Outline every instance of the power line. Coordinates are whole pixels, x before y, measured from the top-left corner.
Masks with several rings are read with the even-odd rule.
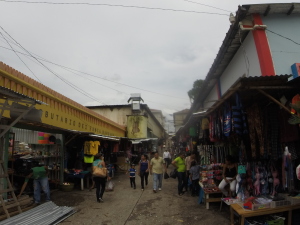
[[[16,1],[0,0],[0,1],[8,3],[19,3],[36,4],[40,4],[59,5],[78,5],[97,6],[103,6],[114,7],[133,8],[141,9],[154,10],[160,10],[165,11],[182,12],[188,13],[205,14],[218,15],[222,15],[229,16],[226,14],[209,12],[192,11],[186,10],[169,9],[167,8],[149,7],[140,6],[128,5],[117,5],[101,3],[70,3],[56,2],[58,3],[52,2],[41,1],[39,2],[21,1]]]
[[[191,3],[200,5],[212,8],[217,9],[223,11],[230,12],[231,14],[231,11],[216,7],[209,5],[196,2],[188,0],[184,0],[182,1],[190,2]]]
[[[42,57],[37,55],[38,56],[40,60],[44,61],[62,68],[68,70],[70,72],[71,72],[70,70],[84,74],[90,76],[97,78],[114,83],[116,84],[125,86],[140,90],[145,91],[147,92],[156,94],[173,98],[185,100],[185,98],[178,97],[165,94],[152,91],[136,87],[122,83],[114,81],[104,78],[88,73],[81,71],[70,68],[47,60]],[[20,54],[24,54],[24,55],[26,54],[22,53]],[[31,53],[35,55],[37,54]],[[115,90],[114,88],[113,90]],[[127,92],[126,94],[128,94]]]
[[[10,47],[11,49],[17,56],[28,69],[30,72],[31,70],[31,73],[35,76],[37,80],[41,82],[35,74],[28,66],[20,57],[14,49],[9,42],[5,37],[1,31],[0,32],[1,36],[2,36]]]
[[[129,95],[130,93],[123,92],[112,88],[102,84],[96,81],[89,79],[78,74],[74,72],[73,72],[67,68],[65,68],[62,66],[63,69],[67,70],[67,71],[82,77],[86,79],[91,80],[92,82],[100,84],[100,85],[108,88],[123,94]],[[159,105],[166,106],[168,105],[165,104],[156,102],[148,100],[147,101],[147,102],[151,102]],[[27,57],[30,57],[31,57],[31,56],[21,52],[17,52]],[[177,107],[171,106],[167,106],[170,108],[174,108],[172,109],[179,111],[179,109],[175,109]],[[11,51],[12,50],[3,46],[0,46],[0,47]],[[41,59],[40,60],[48,62],[47,60]],[[35,61],[32,62],[39,64],[38,65],[40,64]],[[92,97],[87,96],[90,98]],[[102,103],[102,104],[106,105],[103,103]],[[54,62],[53,64],[55,65]],[[98,102],[97,99],[96,101]],[[28,58],[30,59],[32,58]],[[51,63],[50,61],[49,63]]]
[[[25,51],[40,64],[51,73],[68,85],[82,94],[102,104],[103,104],[102,102],[95,98],[91,95],[86,92],[73,84],[60,76],[46,66],[35,57],[20,44],[6,32],[2,26],[0,26],[1,29],[19,46]]]
[[[270,31],[268,32],[272,33],[279,36],[292,42],[297,45],[300,45],[300,43],[299,43],[295,41],[290,38],[284,36],[275,32],[268,29],[265,30]]]

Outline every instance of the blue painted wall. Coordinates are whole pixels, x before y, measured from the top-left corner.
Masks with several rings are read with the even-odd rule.
[[[275,32],[281,35],[291,39],[300,44],[300,15],[289,15],[291,16],[279,14],[277,15],[272,15],[264,17],[262,16],[263,23],[265,24],[270,31],[266,30],[267,34],[275,68],[276,75],[287,74],[292,74],[291,65],[295,63],[300,63],[300,46],[284,38],[270,32],[271,31]]]

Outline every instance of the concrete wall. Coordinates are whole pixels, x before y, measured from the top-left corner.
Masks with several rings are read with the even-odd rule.
[[[203,105],[204,109],[202,110],[206,110],[212,106],[218,99],[217,85],[216,83],[210,92],[207,97],[204,101]],[[200,110],[202,109],[197,109]]]
[[[295,63],[300,63],[300,46],[285,38],[279,36],[270,32],[271,31],[275,32],[281,35],[289,38],[299,43],[300,31],[300,15],[271,15],[266,17],[262,17],[263,22],[267,27],[270,31],[266,31],[270,47],[274,65],[276,74],[278,75],[287,74],[292,74],[291,65]]]
[[[122,107],[114,106],[116,107],[98,108],[92,108],[92,110],[119,124],[126,126],[127,126],[127,115],[132,115],[131,105],[128,105],[128,107]],[[150,115],[148,115],[147,126],[148,128],[152,130],[152,133],[147,132],[148,139],[149,138],[155,137],[162,138],[164,134],[164,130],[159,126],[157,124],[154,120]],[[142,108],[140,115],[144,115],[144,113],[150,114],[147,112]]]
[[[221,96],[229,89],[236,80],[244,75],[247,76],[261,76],[261,72],[257,53],[252,32],[249,32],[248,36],[245,39],[242,46],[239,49],[225,70],[222,75],[220,79],[221,87]],[[247,69],[245,60],[249,59],[249,73]]]
[[[132,114],[131,107],[116,107],[114,108],[102,108],[96,109],[98,108],[93,108],[92,110],[117,123],[124,126],[127,126],[127,115],[131,115]]]

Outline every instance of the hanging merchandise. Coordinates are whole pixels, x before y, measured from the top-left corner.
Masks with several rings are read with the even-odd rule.
[[[223,123],[224,136],[229,137],[232,130],[232,117],[231,110],[230,106],[228,102],[227,101],[224,105]]]
[[[261,111],[256,103],[255,103],[247,109],[248,121],[249,129],[249,133],[251,149],[252,157],[256,158],[260,155],[264,155],[264,143],[263,128],[263,124]],[[258,156],[256,150],[256,149],[260,150]],[[255,145],[259,144],[258,145],[258,146]]]
[[[248,133],[246,119],[246,114],[243,109],[239,94],[237,93],[236,92],[235,97],[236,105],[232,106],[232,112],[233,128],[236,134],[240,135]]]
[[[299,181],[300,179],[300,164],[299,164],[296,169],[296,176]]]
[[[293,190],[294,188],[294,181],[293,168],[291,159],[291,155],[289,151],[287,146],[286,145],[283,158],[282,169],[282,175],[283,187],[289,191]]]
[[[96,155],[98,152],[98,147],[100,146],[100,142],[98,141],[85,141],[84,144],[84,154],[89,155]]]
[[[291,113],[293,114],[297,114],[297,111],[293,108],[298,108],[299,110],[300,106],[300,94],[296,94],[292,99],[291,106],[293,106],[292,110],[291,108]]]

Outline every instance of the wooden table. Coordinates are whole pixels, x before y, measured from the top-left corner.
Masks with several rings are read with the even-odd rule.
[[[292,219],[292,210],[299,209],[300,209],[300,204],[295,205],[283,206],[278,207],[274,208],[260,209],[254,211],[250,210],[245,210],[238,204],[231,204],[230,207],[230,215],[231,225],[235,224],[234,223],[234,214],[238,215],[240,218],[240,224],[243,225],[245,224],[245,218],[258,216],[271,214],[283,212],[288,212],[288,225],[291,225]]]
[[[209,203],[212,202],[221,202],[222,200],[221,198],[223,197],[213,197],[213,198],[209,195],[218,194],[222,194],[222,192],[220,191],[210,192],[206,192],[204,188],[202,187],[204,187],[203,183],[199,182],[200,187],[203,189],[205,196],[206,209],[209,209]]]

